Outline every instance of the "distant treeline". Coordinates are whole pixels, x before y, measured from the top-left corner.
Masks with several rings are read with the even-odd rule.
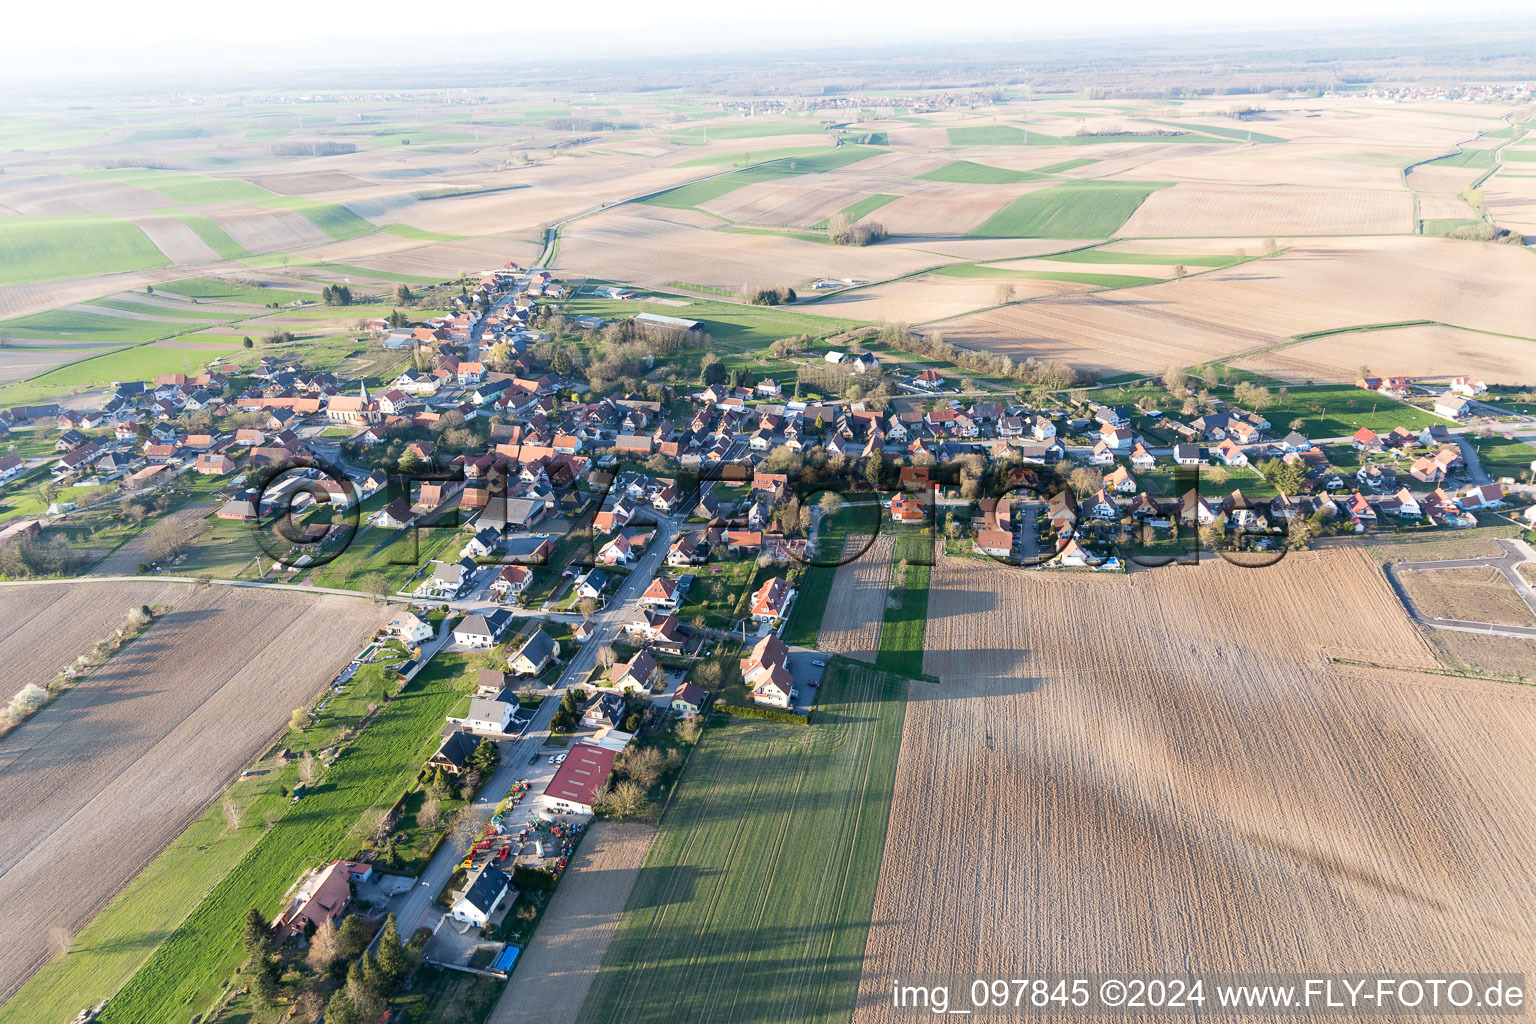
[[[570,131],[587,133],[591,132],[621,130],[631,130],[641,128],[641,123],[634,122],[615,121],[565,117],[566,118],[552,118],[545,121],[544,128],[551,130]]]
[[[277,142],[269,145],[269,153],[276,156],[325,156],[351,154],[357,151],[356,144],[348,142],[326,141],[311,141],[309,142]]]

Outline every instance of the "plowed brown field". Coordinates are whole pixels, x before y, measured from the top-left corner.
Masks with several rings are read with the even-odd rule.
[[[7,666],[8,687],[45,680],[121,622],[128,608],[141,603],[170,604],[173,609],[99,670],[0,741],[0,997],[26,979],[48,954],[50,929],[80,927],[218,795],[232,775],[264,748],[289,717],[340,669],[384,616],[384,610],[362,599],[146,582],[0,587],[0,663]]]
[[[1369,970],[1532,970],[1536,901],[1525,865],[1536,836],[1536,694],[1527,688],[1414,673],[1433,659],[1372,561],[1356,548],[1296,555],[1263,572],[1216,564],[1139,572],[1120,578],[1054,578],[948,558],[935,571],[930,596],[926,668],[942,685],[912,684],[856,1023],[892,1021],[890,980],[933,974],[1006,977],[1115,972]],[[1320,647],[1404,668],[1384,671],[1324,663]]]
[[[881,626],[890,592],[891,560],[894,541],[889,532],[877,536],[861,556],[837,568],[828,598],[817,645],[819,649],[874,663],[879,650]],[[866,536],[854,534],[844,542],[844,557],[859,550],[868,542]]]

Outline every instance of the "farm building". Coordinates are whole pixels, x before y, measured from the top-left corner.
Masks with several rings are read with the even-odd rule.
[[[545,788],[541,798],[543,807],[551,812],[591,815],[593,801],[597,798],[612,771],[617,751],[585,743],[577,743],[571,747],[567,757]]]

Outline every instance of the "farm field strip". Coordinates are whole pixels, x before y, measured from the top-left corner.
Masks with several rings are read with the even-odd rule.
[[[1256,584],[1257,572],[1215,563],[1179,571],[1140,571],[1118,578],[1025,573],[944,557],[933,573],[926,668],[942,680],[937,689],[914,684],[909,697],[889,830],[855,1022],[891,1022],[889,979],[967,972],[1003,976],[1026,959],[1042,974],[1154,971],[1171,962],[1197,962],[1203,970],[1238,971],[1260,961],[1277,970],[1338,969],[1355,962],[1431,963],[1449,955],[1473,966],[1532,961],[1521,923],[1536,907],[1516,868],[1533,838],[1531,790],[1508,781],[1530,773],[1536,696],[1524,687],[1416,673],[1439,664],[1374,563],[1357,545],[1290,555]],[[1326,653],[1401,667],[1377,670],[1325,662]],[[1344,601],[1350,616],[1319,616],[1315,609]],[[1188,609],[1213,607],[1223,615],[1190,617]]]
[[[586,1023],[663,1018],[682,1022],[771,1019],[819,1022],[846,1020],[853,998],[874,884],[873,868],[885,839],[890,784],[903,712],[903,682],[870,668],[840,660],[826,673],[815,724],[805,728],[738,718],[710,727],[694,752],[579,1018]]]

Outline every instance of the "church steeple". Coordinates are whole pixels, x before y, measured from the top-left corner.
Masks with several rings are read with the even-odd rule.
[[[366,406],[368,404],[369,400],[366,387],[366,379],[360,379],[360,395],[361,403]]]

